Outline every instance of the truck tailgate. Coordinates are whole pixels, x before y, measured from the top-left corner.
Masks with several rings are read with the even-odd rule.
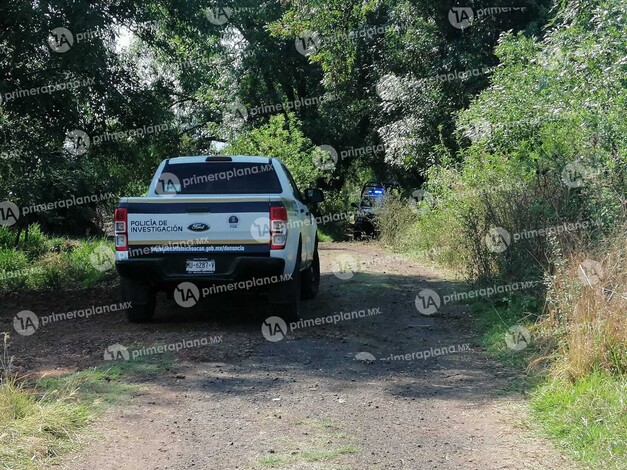
[[[203,195],[202,198],[186,197],[150,197],[122,199],[119,207],[128,209],[128,232],[129,258],[134,258],[166,253],[229,253],[269,255],[270,249],[269,215],[270,207],[281,204],[281,198],[277,196],[252,196],[248,195],[218,196]]]

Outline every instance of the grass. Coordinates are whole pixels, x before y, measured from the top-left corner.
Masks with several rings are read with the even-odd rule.
[[[525,349],[514,350],[509,347],[506,340],[510,332],[510,328],[518,325],[522,326],[531,332],[534,331],[534,322],[537,317],[537,300],[531,296],[520,297],[516,296],[506,296],[499,299],[487,300],[483,299],[473,301],[469,304],[473,317],[476,329],[480,332],[480,342],[490,355],[497,358],[502,362],[510,366],[522,369],[532,360],[536,346],[533,334],[531,340]]]
[[[10,379],[4,381],[0,387],[0,460],[4,468],[19,469],[37,468],[47,459],[55,457],[71,449],[77,441],[77,433],[95,418],[95,414],[88,405],[80,402],[75,388],[52,389],[27,388],[23,383]]]
[[[323,242],[324,243],[336,241],[336,239],[333,235],[327,234],[323,232],[320,230],[318,230],[318,234],[317,234],[319,242]]]
[[[354,445],[349,444],[329,449],[312,449],[303,451],[292,455],[266,454],[259,459],[259,464],[264,467],[269,468],[278,468],[300,462],[312,463],[317,462],[328,462],[336,459],[343,455],[358,453],[361,449]]]
[[[44,235],[36,224],[30,227],[28,240],[21,238],[19,244],[15,246],[15,232],[6,227],[0,227],[0,293],[25,289],[38,291],[82,287],[91,287],[114,276],[111,262],[113,253],[113,244],[105,239],[76,240],[65,238],[54,238]],[[106,256],[99,255],[102,251]]]
[[[580,461],[586,462],[597,468],[614,469],[625,468],[627,461],[627,377],[612,375],[602,372],[596,372],[574,383],[558,380],[553,380],[539,387],[533,394],[532,413],[547,434],[563,449]]]
[[[166,355],[142,358],[132,361],[116,363],[109,366],[97,367],[58,377],[46,377],[36,382],[30,382],[11,375],[10,359],[6,351],[6,339],[5,335],[5,350],[0,366],[1,377],[0,386],[0,468],[16,470],[37,468],[54,463],[56,458],[80,447],[85,428],[96,419],[111,405],[127,399],[140,388],[132,382],[148,375],[154,376],[172,363],[172,358]]]
[[[481,341],[489,354],[512,367],[520,370],[527,369],[527,373],[514,383],[510,391],[525,391],[531,394],[531,414],[543,433],[552,439],[559,448],[575,459],[593,468],[623,469],[627,458],[627,376],[600,371],[592,372],[574,380],[558,375],[554,377],[554,366],[563,362],[563,356],[549,369],[535,370],[529,369],[529,364],[538,364],[538,358],[545,358],[547,351],[552,351],[555,345],[546,343],[542,337],[537,342],[534,336],[547,334],[539,331],[532,315],[520,306],[524,301],[518,299],[510,305],[475,304],[471,306],[476,318],[476,324],[481,333]],[[514,351],[508,348],[504,340],[509,325],[522,324],[531,332],[531,341],[523,351]]]
[[[627,457],[627,376],[600,370],[582,376],[575,380],[567,374],[556,372],[564,361],[564,356],[560,355],[557,360],[553,357],[557,341],[554,333],[547,338],[547,333],[536,322],[537,315],[533,308],[533,297],[513,297],[496,302],[475,302],[470,304],[476,327],[480,333],[480,341],[489,354],[513,368],[526,372],[513,383],[509,391],[526,392],[531,396],[530,407],[532,416],[542,432],[554,441],[557,446],[573,458],[593,468],[616,469],[624,468]],[[504,342],[510,326],[517,325],[526,326],[532,337],[526,348],[515,352]],[[554,360],[541,368],[529,367],[545,362],[547,356]]]

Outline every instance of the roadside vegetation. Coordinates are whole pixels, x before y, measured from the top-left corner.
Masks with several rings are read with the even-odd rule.
[[[5,227],[0,226],[0,294],[25,290],[41,291],[45,290],[70,289],[91,287],[107,280],[113,279],[114,271],[113,267],[114,255],[112,242],[104,238],[77,239],[66,237],[53,237],[45,235],[37,224],[30,226],[28,238],[23,237],[16,243],[14,232]]]
[[[171,365],[172,359],[169,355],[149,357],[131,361],[104,365],[69,374],[35,380],[15,370],[9,348],[9,334],[0,332],[3,347],[0,358],[0,468],[18,470],[35,469],[55,463],[57,458],[80,447],[85,442],[84,437],[87,426],[103,414],[110,405],[123,402],[139,390],[138,382],[162,372]]]
[[[627,266],[627,122],[626,118],[627,90],[622,79],[627,42],[623,33],[626,6],[610,1],[590,3],[568,2],[548,28],[543,41],[509,33],[503,34],[495,51],[502,65],[493,74],[491,84],[458,116],[459,138],[470,143],[456,155],[443,148],[442,164],[430,168],[424,187],[429,195],[415,205],[398,199],[387,206],[382,215],[383,241],[399,251],[433,254],[440,263],[463,270],[472,284],[504,285],[521,281],[537,281],[536,290],[522,294],[507,293],[470,304],[487,350],[505,361],[526,368],[532,390],[531,412],[545,432],[572,455],[588,464],[619,469],[627,458]],[[517,325],[530,332],[520,350],[509,348],[505,339]]]

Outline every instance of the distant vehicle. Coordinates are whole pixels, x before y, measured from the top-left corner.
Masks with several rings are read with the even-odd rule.
[[[320,271],[316,220],[312,211],[325,198],[319,189],[309,189],[301,193],[287,167],[277,158],[243,156],[196,156],[167,159],[159,165],[146,197],[123,197],[115,213],[116,268],[121,278],[122,296],[132,303],[126,314],[131,322],[149,321],[154,314],[157,291],[172,292],[184,283],[197,293],[201,286],[228,286],[230,292],[235,284],[255,280],[254,288],[267,293],[276,315],[292,320],[298,317],[299,299],[312,299],[318,294]]]
[[[356,240],[360,240],[364,237],[375,238],[379,237],[379,229],[376,220],[376,212],[383,206],[386,195],[392,194],[395,191],[400,193],[400,187],[397,183],[389,182],[369,181],[362,187],[359,206],[354,203],[350,205],[357,209],[354,223],[350,228],[352,237]]]

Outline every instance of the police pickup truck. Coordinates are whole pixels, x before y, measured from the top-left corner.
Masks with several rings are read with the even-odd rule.
[[[145,197],[123,197],[115,211],[114,223],[116,254],[116,268],[120,276],[122,296],[132,306],[126,311],[130,322],[148,322],[154,314],[157,291],[164,291],[176,298],[185,289],[205,293],[236,292],[251,287],[267,294],[275,315],[291,320],[298,318],[299,299],[312,299],[317,295],[320,277],[316,220],[313,211],[324,198],[320,189],[308,189],[302,194],[288,169],[278,158],[246,156],[193,156],[167,159],[160,164]]]

